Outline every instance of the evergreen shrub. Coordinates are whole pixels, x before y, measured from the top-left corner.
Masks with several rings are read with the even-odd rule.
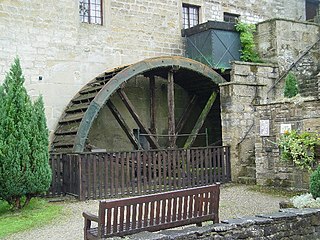
[[[320,166],[318,166],[318,168],[311,174],[310,179],[310,192],[312,195],[314,199],[319,198],[320,196]]]
[[[33,104],[24,86],[24,79],[21,68],[19,59],[17,57],[6,76],[3,84],[0,88],[0,183],[0,199],[7,201],[14,209],[18,209],[28,204],[31,198],[48,190],[51,180],[51,170],[49,165],[48,140],[48,134],[42,98],[40,98]]]
[[[294,74],[290,72],[289,73],[285,79],[285,83],[284,96],[288,98],[291,98],[297,95],[299,90],[298,89],[298,83],[296,78]]]

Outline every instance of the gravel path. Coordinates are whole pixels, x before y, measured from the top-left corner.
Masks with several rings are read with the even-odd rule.
[[[98,200],[90,200],[92,201],[80,202],[76,202],[56,203],[59,204],[63,204],[65,207],[64,215],[51,224],[40,228],[12,235],[4,239],[11,240],[22,240],[26,239],[31,240],[55,240],[59,239],[70,240],[76,240],[83,239],[83,223],[82,212],[87,211],[93,213],[97,213],[98,205]],[[220,204],[220,220],[222,220],[261,213],[268,213],[278,211],[279,207],[279,202],[286,198],[276,197],[256,192],[250,191],[248,186],[240,185],[225,185],[221,187]]]

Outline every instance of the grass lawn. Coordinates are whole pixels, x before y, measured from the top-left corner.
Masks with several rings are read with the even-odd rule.
[[[62,212],[63,207],[58,205],[48,203],[46,200],[38,198],[34,198],[27,207],[21,210],[15,211],[11,211],[9,206],[5,201],[0,201],[0,239],[5,237],[11,234],[36,227],[38,227],[50,223],[55,217],[59,216]]]

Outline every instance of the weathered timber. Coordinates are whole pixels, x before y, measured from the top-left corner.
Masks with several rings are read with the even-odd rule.
[[[182,79],[175,79],[176,83],[180,81],[179,85],[183,85],[188,92],[188,82],[190,73],[193,77],[195,74],[202,80],[196,82],[196,86],[201,82],[207,82],[214,85],[225,81],[222,77],[209,67],[203,64],[190,59],[174,56],[166,56],[164,57],[158,57],[145,60],[129,66],[124,66],[110,70],[100,75],[86,85],[80,92],[85,93],[90,93],[85,95],[79,94],[72,99],[71,102],[76,104],[89,103],[88,109],[82,108],[80,109],[75,106],[71,108],[71,111],[84,111],[85,113],[79,125],[73,149],[74,152],[83,152],[85,149],[86,143],[91,126],[99,113],[111,96],[119,89],[121,85],[125,83],[134,77],[141,74],[155,75],[159,74],[164,77],[167,75],[167,69],[173,66],[178,66],[178,72],[185,71],[189,74],[183,75]],[[59,127],[65,122],[59,122]],[[99,91],[100,86],[104,87]]]
[[[71,114],[67,114],[59,121],[60,125],[62,123],[66,123],[70,122],[79,121],[83,118],[84,114],[84,112],[78,112],[80,113]]]
[[[88,85],[82,89],[81,89],[79,93],[81,94],[85,94],[89,93],[96,92],[100,91],[102,89],[103,85],[99,84],[96,81],[95,83],[97,84],[90,83],[92,84]]]
[[[72,101],[73,103],[84,102],[86,101],[87,102],[92,100],[97,94],[96,92],[92,92],[94,93],[80,94],[76,98],[72,99]]]
[[[211,220],[214,224],[219,222],[219,211],[220,189],[220,184],[212,185],[168,192],[114,200],[106,200],[100,201],[98,215],[94,215],[83,211],[84,223],[84,239],[103,239],[114,236],[123,236],[144,231],[157,231],[191,224],[195,224],[200,227],[202,222]],[[91,226],[91,222],[96,222],[98,226],[96,227]]]
[[[55,132],[55,135],[61,135],[65,133],[66,132],[74,132],[76,135],[79,126],[79,122],[74,122],[67,124],[63,124],[59,125],[59,126]]]
[[[107,105],[112,113],[123,130],[129,139],[132,144],[134,145],[135,149],[142,149],[141,145],[140,144],[137,140],[129,127],[126,123],[124,119],[111,101],[110,99],[107,103]]]
[[[71,135],[58,135],[54,140],[54,145],[57,147],[68,146],[72,146],[74,144],[75,134]]]
[[[155,86],[155,76],[151,76],[149,77],[150,93],[150,131],[154,134],[156,134],[156,98],[155,93],[156,95]]]
[[[193,96],[186,108],[182,114],[178,122],[176,129],[176,134],[180,133],[185,124],[189,118],[192,111],[191,111],[195,105],[197,100],[198,96],[194,95]]]
[[[133,118],[143,133],[147,134],[146,137],[152,148],[159,149],[160,147],[160,146],[157,141],[151,134],[152,134],[148,128],[144,126],[133,105],[123,90],[121,88],[117,91],[121,99],[127,108]]]
[[[193,129],[184,146],[185,149],[190,148],[194,142],[204,122],[214,103],[217,96],[217,93],[213,91],[207,102],[198,119]]]
[[[91,103],[87,102],[85,103],[73,104],[67,107],[68,108],[64,111],[67,113],[71,113],[75,112],[84,111],[82,112],[86,111],[90,104]]]
[[[168,107],[168,128],[169,142],[169,146],[170,148],[174,148],[175,146],[175,139],[176,141],[175,132],[175,113],[174,90],[174,74],[173,70],[169,70],[168,75],[168,85],[167,89]]]
[[[77,161],[73,165],[70,172],[62,170],[63,174],[56,175],[52,180],[52,186],[49,192],[58,192],[62,190],[54,188],[58,185],[69,185],[69,193],[83,200],[92,199],[120,198],[126,196],[131,196],[139,194],[147,194],[166,191],[174,189],[182,189],[199,186],[203,186],[217,182],[228,182],[231,180],[230,157],[229,147],[208,147],[206,148],[178,149],[152,150],[141,150],[129,152],[92,152],[84,154],[63,154],[64,158],[63,164],[72,161]],[[70,146],[64,145],[56,148],[62,152],[70,152]],[[56,154],[51,154],[51,162],[55,166],[61,163],[53,163],[59,159],[55,159]]]

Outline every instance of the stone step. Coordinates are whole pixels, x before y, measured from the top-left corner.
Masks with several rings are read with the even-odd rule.
[[[237,182],[243,184],[251,185],[255,185],[256,183],[256,178],[246,177],[238,177]]]

